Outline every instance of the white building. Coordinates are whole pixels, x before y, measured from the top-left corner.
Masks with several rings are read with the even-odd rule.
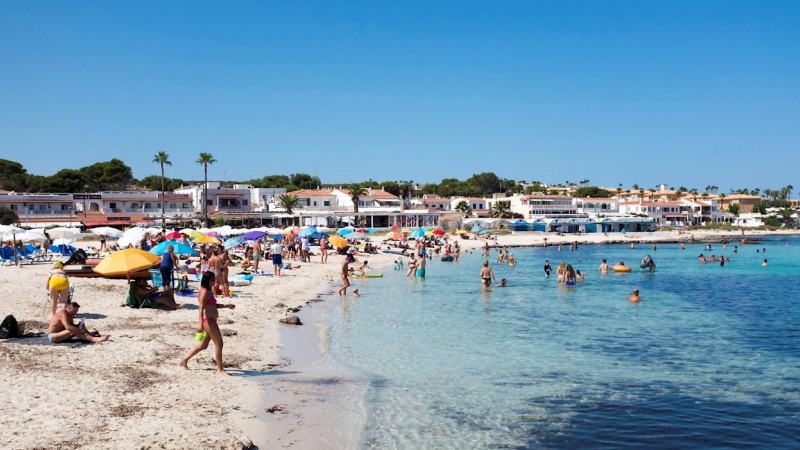
[[[76,215],[72,194],[20,194],[13,192],[0,191],[0,207],[5,207],[15,212],[19,218],[19,224],[24,227],[39,228],[48,227],[53,225],[64,226],[71,226],[79,223],[80,219]]]

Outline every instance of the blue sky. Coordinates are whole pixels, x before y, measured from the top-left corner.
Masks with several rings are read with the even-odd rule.
[[[375,180],[437,181],[490,171],[509,179],[558,183],[585,179],[604,186],[666,183],[675,187],[772,188],[799,183],[800,149],[800,1],[735,1],[375,2],[16,2],[1,0],[0,5],[0,157],[21,162],[31,173],[45,175],[117,157],[125,161],[139,178],[160,172],[151,159],[160,149],[169,153],[173,162],[166,175],[186,179],[202,179],[202,168],[194,162],[201,151],[212,153],[219,162],[209,168],[210,179],[247,179],[272,174],[303,172],[319,176],[324,183]]]

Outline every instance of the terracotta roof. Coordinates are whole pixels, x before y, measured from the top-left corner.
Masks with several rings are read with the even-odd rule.
[[[608,198],[595,198],[587,197],[585,198],[578,198],[579,200],[592,201],[614,201],[618,199]]]
[[[323,189],[303,189],[295,191],[285,193],[296,197],[315,196],[328,196],[333,195],[331,190]]]
[[[388,192],[381,189],[372,189],[371,195],[369,193],[365,196],[369,197],[382,198],[386,198],[397,199],[400,198]],[[341,188],[337,190],[347,195],[351,195],[351,191],[348,189]]]

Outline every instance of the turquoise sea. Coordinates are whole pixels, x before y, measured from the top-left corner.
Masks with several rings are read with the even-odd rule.
[[[797,293],[800,286],[800,239],[786,238],[739,246],[738,254],[715,243],[711,253],[698,243],[680,251],[677,244],[660,244],[654,252],[650,246],[584,245],[573,251],[554,247],[511,249],[519,264],[515,267],[498,264],[494,249],[489,258],[498,278],[509,278],[509,287],[481,288],[478,275],[484,257],[477,251],[454,263],[430,261],[425,280],[404,277],[406,273],[386,270],[384,278],[358,281],[361,299],[338,300],[325,316],[329,357],[366,378],[366,425],[361,440],[362,448],[400,449],[573,448],[745,448],[800,449],[800,308]],[[547,258],[555,269],[561,259],[587,273],[585,282],[568,288],[544,277],[542,265]],[[603,258],[637,267],[632,273],[601,276],[596,269]],[[647,253],[658,263],[656,274],[638,270],[638,262]],[[699,253],[730,256],[730,263],[698,263]],[[643,301],[637,305],[626,300],[633,288],[640,288]]]

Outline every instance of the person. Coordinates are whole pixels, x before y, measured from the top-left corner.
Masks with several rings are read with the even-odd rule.
[[[603,259],[600,266],[599,267],[599,271],[602,275],[606,275],[608,272],[608,267],[607,260],[605,259]]]
[[[560,282],[564,282],[565,280],[566,263],[562,260],[556,270],[557,277],[557,281]]]
[[[399,257],[395,262],[395,266],[394,270],[396,271],[401,270],[403,269],[404,265],[402,257]]]
[[[276,240],[273,244],[270,249],[272,257],[273,268],[274,276],[281,276],[282,258],[282,254],[283,248],[279,241]]]
[[[424,279],[426,274],[426,258],[421,258],[416,271],[416,276],[420,278]]]
[[[417,261],[414,255],[415,254],[412,254],[409,261],[408,266],[408,268],[406,276],[408,277],[412,275],[416,278],[416,273]]]
[[[508,257],[508,265],[511,266],[515,266],[516,264],[516,260],[513,254],[509,254]]]
[[[735,245],[734,248],[733,253],[738,253],[738,245]]]
[[[356,298],[360,298],[360,294],[358,289],[354,289],[353,294],[355,299]]]
[[[549,260],[545,260],[543,269],[545,274],[546,278],[549,278],[552,270],[550,265]]]
[[[159,291],[159,288],[151,286],[147,283],[147,279],[143,277],[138,277],[134,280],[137,297],[144,299],[147,298],[172,310],[179,309],[179,305],[174,301],[174,295],[172,291]]]
[[[159,268],[162,278],[162,285],[167,292],[172,289],[173,272],[176,266],[178,266],[178,259],[174,252],[174,245],[169,245],[166,252],[162,256]]]
[[[59,262],[55,262],[46,282],[46,288],[49,292],[51,301],[51,315],[55,315],[58,303],[68,304],[69,298],[69,280],[66,273],[63,269],[63,263]]]
[[[365,259],[358,268],[354,269],[353,273],[354,275],[357,273],[359,274],[357,275],[362,277],[366,275],[366,268],[368,268],[368,260]]]
[[[637,303],[641,301],[641,299],[639,295],[639,291],[638,289],[634,289],[631,295],[630,295],[628,299],[629,301]]]
[[[495,275],[492,270],[489,266],[489,262],[484,260],[483,266],[480,272],[480,276],[482,280],[482,285],[485,287],[489,287],[492,281],[496,281]]]
[[[761,265],[763,266],[767,266],[768,264],[768,260],[766,259],[764,259]]]
[[[583,282],[585,281],[584,272],[583,274],[580,270],[576,270],[576,281],[579,282]]]
[[[252,255],[253,253],[252,248],[248,247],[245,251],[244,255],[240,264],[240,265],[243,270],[247,270],[253,266],[252,261]]]
[[[573,267],[572,268],[571,264],[567,264],[564,273],[565,273],[564,277],[564,281],[566,285],[574,285],[576,282],[576,274]]]
[[[685,243],[683,242],[681,242],[679,248],[682,250],[686,249],[685,248]]]
[[[47,257],[50,245],[52,244],[52,241],[49,234],[45,231],[44,233],[43,231],[44,239],[41,245],[41,247],[42,253],[44,257]]]
[[[547,237],[543,238],[543,247],[547,247],[547,238],[545,238]]]
[[[258,267],[262,254],[262,246],[261,246],[263,238],[259,238],[253,243],[252,257],[254,273],[258,273],[259,271]]]
[[[215,348],[215,359],[217,367],[216,373],[219,375],[228,375],[223,366],[223,360],[222,355],[223,343],[222,336],[217,323],[219,308],[235,309],[235,304],[218,304],[216,299],[213,294],[212,288],[216,275],[209,271],[204,273],[201,279],[201,287],[198,294],[199,316],[199,324],[197,329],[198,333],[203,333],[201,342],[186,355],[180,362],[180,366],[188,371],[188,361],[198,353],[204,350],[208,347],[209,341],[213,341]]]
[[[310,241],[308,236],[301,237],[301,262],[310,262]]]
[[[350,269],[348,264],[355,262],[355,258],[350,254],[348,254],[342,264],[341,269],[341,275],[343,286],[339,290],[339,295],[344,296],[346,295],[346,289],[350,286],[349,275]]]
[[[215,246],[210,249],[210,255],[208,259],[208,271],[213,272],[219,285],[222,272],[221,267],[222,262],[219,253],[218,248]]]
[[[67,341],[74,337],[87,342],[98,343],[107,341],[110,336],[100,336],[97,332],[89,333],[82,323],[76,326],[73,320],[79,311],[80,305],[74,302],[66,305],[64,309],[55,314],[50,321],[47,330],[47,338],[50,343],[55,344]]]
[[[724,267],[726,260],[727,259],[723,256],[721,257],[720,258],[720,267]]]
[[[231,291],[230,290],[230,283],[228,279],[229,271],[229,267],[233,265],[233,261],[231,258],[227,249],[222,248],[220,258],[220,267],[221,273],[218,282],[222,287],[222,291],[224,296],[229,296]]]
[[[507,287],[507,279],[503,278],[504,279],[501,279],[500,283],[497,283],[496,286],[501,287]]]
[[[766,248],[762,248],[762,253],[766,253]]]
[[[319,242],[319,244],[321,255],[321,261],[322,265],[327,263],[328,253],[327,248],[328,242],[327,235],[323,235]]]
[[[651,273],[656,271],[656,265],[653,259],[650,260],[649,268],[649,272],[651,272]]]
[[[652,248],[653,251],[657,251],[657,243],[653,243]]]

